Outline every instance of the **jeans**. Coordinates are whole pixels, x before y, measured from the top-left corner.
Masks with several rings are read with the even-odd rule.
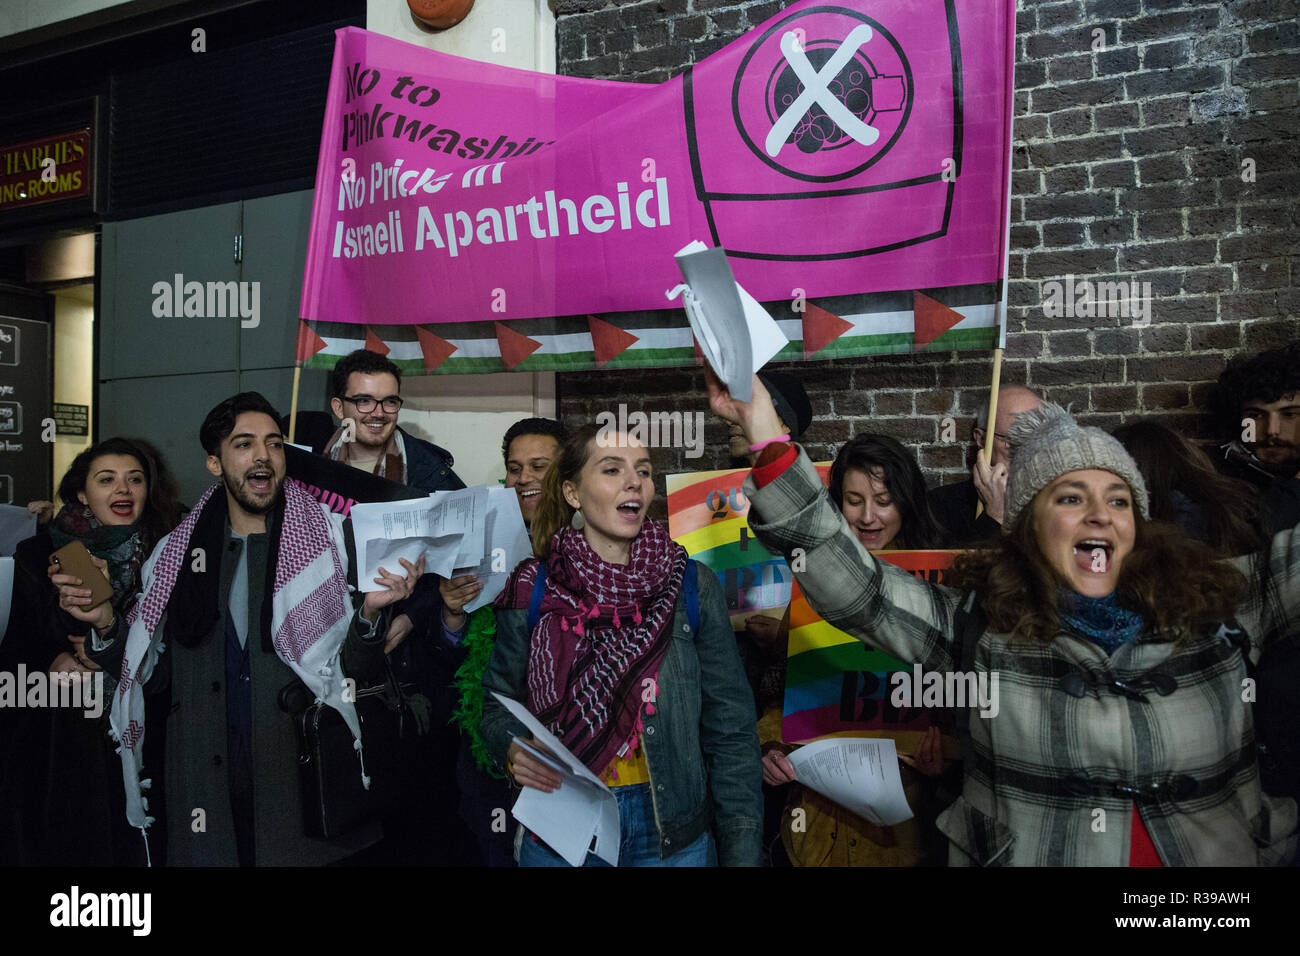
[[[619,866],[686,867],[717,865],[716,851],[711,833],[707,831],[689,845],[679,850],[666,859],[660,859],[659,840],[648,783],[612,788],[618,804],[620,824]],[[569,865],[565,860],[526,832],[520,851],[518,866],[523,867],[564,867]],[[591,867],[608,867],[609,863],[589,852],[583,865]]]

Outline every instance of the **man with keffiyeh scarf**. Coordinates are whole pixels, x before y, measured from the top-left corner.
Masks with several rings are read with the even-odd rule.
[[[143,571],[143,593],[125,623],[109,608],[81,611],[79,590],[65,588],[65,609],[94,625],[86,650],[93,661],[121,676],[110,719],[114,738],[120,741],[130,823],[145,830],[152,821],[138,760],[145,735],[143,685],[170,683],[172,704],[166,739],[169,865],[324,865],[352,854],[378,839],[377,826],[362,827],[331,841],[304,836],[294,726],[278,706],[279,691],[296,678],[343,717],[361,750],[360,729],[344,675],[363,683],[381,668],[387,606],[409,595],[423,568],[403,561],[406,577],[380,570],[383,589],[358,602],[349,595],[342,524],[294,481],[286,481],[280,417],[260,394],[244,392],[221,403],[208,414],[200,431],[210,473],[221,480],[206,491],[184,522],[158,544]],[[363,752],[357,771],[365,777]]]

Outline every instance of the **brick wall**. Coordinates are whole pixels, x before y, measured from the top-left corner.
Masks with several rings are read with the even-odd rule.
[[[1070,403],[1085,422],[1108,427],[1140,415],[1154,414],[1188,434],[1214,438],[1212,425],[1197,409],[1227,359],[1239,351],[1254,352],[1300,338],[1300,155],[1300,0],[1066,0],[1059,2],[1018,1],[1010,313],[1002,381],[1032,385],[1054,401]],[[815,456],[832,457],[838,444],[867,430],[887,433],[914,447],[932,485],[962,476],[962,442],[988,387],[991,368],[988,352],[954,352],[782,365],[801,374],[819,419],[805,438]],[[789,5],[781,0],[555,0],[559,72],[575,76],[661,83]],[[560,414],[571,425],[625,402],[648,411],[707,408],[701,372],[685,369],[559,374]],[[1047,319],[1041,309],[1042,282],[1072,275],[1152,283],[1151,326],[1136,329],[1128,319]],[[705,457],[687,461],[680,450],[655,453],[656,474],[728,466],[724,425],[709,418]],[[941,442],[942,419],[956,419],[957,442]],[[1253,160],[1253,181],[1242,180],[1245,160]]]

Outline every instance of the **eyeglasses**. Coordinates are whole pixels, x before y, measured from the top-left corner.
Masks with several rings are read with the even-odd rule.
[[[377,405],[382,405],[384,411],[388,413],[397,413],[403,405],[403,399],[399,396],[392,396],[379,400],[367,395],[359,395],[355,396],[345,396],[343,400],[354,404],[358,411],[363,414],[373,411]]]

